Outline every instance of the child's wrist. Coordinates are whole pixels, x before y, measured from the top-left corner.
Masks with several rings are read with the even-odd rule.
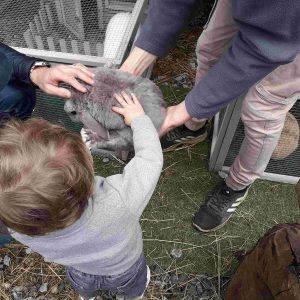
[[[142,114],[136,115],[132,120],[130,124],[131,128],[133,125],[133,123],[137,122],[135,121],[143,118],[147,115],[144,113]]]

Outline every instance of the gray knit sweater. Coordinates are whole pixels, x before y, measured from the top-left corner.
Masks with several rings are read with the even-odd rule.
[[[157,132],[148,116],[139,116],[132,122],[135,156],[125,167],[123,173],[105,178],[99,176],[95,176],[95,193],[89,200],[88,206],[80,219],[67,228],[42,236],[31,237],[11,231],[13,237],[45,257],[45,261],[71,266],[85,273],[97,275],[117,275],[127,270],[134,264],[141,254],[143,249],[142,233],[139,221],[141,215],[152,195],[160,175],[163,163],[162,150]]]

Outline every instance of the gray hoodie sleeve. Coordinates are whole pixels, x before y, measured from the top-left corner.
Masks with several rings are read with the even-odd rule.
[[[231,47],[224,53],[219,61],[186,97],[186,108],[191,116],[200,118],[212,116],[237,97],[280,65],[291,62],[300,50],[300,24],[299,20],[300,10],[300,1],[292,0],[266,0],[262,1],[252,0],[232,0],[233,17],[239,29]],[[171,41],[183,27],[184,21],[188,16],[188,11],[192,9],[194,1],[190,0],[151,0],[149,13],[140,35],[136,43],[137,46],[153,54],[160,56],[165,55],[170,46]]]
[[[160,142],[158,134],[151,120],[148,116],[144,115],[136,118],[132,123],[131,127],[133,131],[133,136],[135,155],[126,166],[122,174],[115,175],[107,178],[107,182],[116,190],[117,190],[121,198],[130,211],[139,218],[141,215],[152,195],[159,179],[163,164],[163,156]]]

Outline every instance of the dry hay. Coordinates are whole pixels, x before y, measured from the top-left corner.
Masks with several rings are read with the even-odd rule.
[[[154,78],[159,76],[159,83],[163,82],[171,84],[175,82],[173,78],[181,74],[185,74],[188,78],[190,87],[194,84],[195,80],[196,70],[196,58],[195,49],[198,37],[199,37],[202,31],[202,28],[196,30],[185,32],[181,35],[176,48],[172,49],[166,57],[161,59],[158,59],[155,65],[153,70],[153,74]]]

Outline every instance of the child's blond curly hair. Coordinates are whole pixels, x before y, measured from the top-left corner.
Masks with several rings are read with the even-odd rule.
[[[93,160],[80,136],[67,130],[61,126],[53,125],[42,119],[34,118],[23,121],[13,118],[0,129],[0,218],[6,226],[20,233],[33,236],[46,234],[56,230],[64,228],[74,223],[82,214],[87,204],[89,197],[93,194],[94,180]]]

